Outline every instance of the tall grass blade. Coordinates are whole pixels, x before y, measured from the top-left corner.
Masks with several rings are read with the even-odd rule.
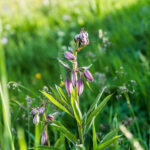
[[[125,136],[131,143],[136,150],[145,150],[143,148],[138,141],[134,138],[132,133],[123,125],[120,125],[119,127],[121,131]]]
[[[20,149],[21,150],[27,150],[27,145],[26,144],[25,137],[23,129],[19,128],[18,129],[18,133],[17,131],[18,137],[18,141]]]
[[[4,49],[3,51],[2,46],[0,42],[0,94],[2,102],[2,106],[3,118],[2,118],[4,122],[4,132],[3,136],[5,143],[4,147],[7,149],[10,149],[15,150],[11,131],[11,126],[10,121],[11,119],[10,112],[9,99],[7,85],[7,79],[6,75],[7,76],[5,64],[5,60]]]
[[[95,121],[94,119],[92,127],[93,133],[93,150],[96,150],[97,146],[97,141],[96,132],[95,125]]]
[[[39,123],[35,125],[35,141],[34,145],[35,147],[39,146],[40,144],[40,124]],[[36,148],[34,149],[37,150]]]

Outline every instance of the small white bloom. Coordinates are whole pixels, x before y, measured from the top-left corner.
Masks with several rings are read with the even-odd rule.
[[[103,37],[103,33],[102,29],[100,29],[98,30],[99,36],[99,38],[102,38]]]
[[[1,40],[2,44],[4,44],[4,45],[8,43],[8,39],[5,37],[4,36]]]
[[[48,4],[49,6],[49,0],[43,0],[43,5],[47,6]]]
[[[39,123],[39,115],[35,115],[33,119],[33,122],[35,125]]]

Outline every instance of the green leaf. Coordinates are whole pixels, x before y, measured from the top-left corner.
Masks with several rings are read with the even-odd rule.
[[[48,93],[42,92],[52,103],[67,113],[72,117],[74,116],[61,104],[49,94]]]
[[[62,150],[59,148],[51,147],[47,146],[43,146],[42,145],[38,146],[30,148],[28,149],[33,149],[33,150],[37,149],[38,150],[43,150],[41,149],[46,150]]]
[[[67,64],[61,60],[59,58],[58,60],[60,63],[62,65],[66,68],[70,70],[71,70],[71,69],[68,64]]]
[[[60,123],[56,121],[52,121],[51,125],[56,127],[61,133],[63,133],[66,138],[74,144],[78,143],[77,142],[77,138],[67,129]]]
[[[50,87],[51,90],[55,98],[56,99],[60,99],[60,97],[56,90],[52,87]]]
[[[62,150],[66,150],[65,145],[65,139],[64,135],[60,135],[60,137],[56,142],[54,147],[57,148],[61,149]]]
[[[96,136],[95,123],[95,119],[94,119],[92,127],[93,129],[93,150],[96,150],[97,146],[97,140]]]
[[[96,99],[93,103],[89,109],[87,113],[88,116],[90,113],[95,107],[98,103],[103,93],[106,88],[107,87],[103,88],[102,90],[98,95]]]
[[[107,142],[105,141],[109,140],[115,136],[119,130],[119,128],[118,128],[116,129],[115,129],[111,131],[107,134],[105,136],[101,142],[99,143]]]
[[[66,106],[71,110],[71,106],[67,103],[69,103],[62,90],[59,86],[56,85],[56,88],[58,92],[59,96],[59,100]],[[65,100],[64,98],[65,96]]]
[[[81,125],[82,121],[82,115],[78,104],[76,100],[75,99],[75,93],[73,92],[75,92],[73,89],[71,96],[71,102],[74,113],[74,115],[79,125]]]
[[[61,97],[66,101],[69,101],[65,95],[63,91],[60,87],[56,85],[56,88]]]
[[[113,143],[122,136],[120,135],[118,136],[116,136],[111,139],[106,141],[107,142],[104,142],[98,146],[96,150],[103,150],[104,149]]]
[[[83,144],[78,144],[80,145],[76,145],[77,149],[78,150],[86,150]]]
[[[90,123],[92,123],[90,122],[94,119],[93,118],[97,116],[106,104],[109,100],[111,98],[112,94],[110,95],[108,95],[97,107],[89,116],[87,119],[86,124],[87,125]]]
[[[91,63],[90,65],[82,67],[79,67],[78,70],[83,70],[81,69],[85,70],[88,70],[92,65]]]

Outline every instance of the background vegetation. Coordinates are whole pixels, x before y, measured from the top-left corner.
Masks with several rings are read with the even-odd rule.
[[[11,124],[12,138],[14,141],[16,149],[19,149],[17,133],[25,134],[25,140],[28,147],[32,147],[34,142],[34,126],[32,122],[32,118],[29,114],[32,108],[41,105],[43,98],[39,91],[47,87],[54,87],[55,84],[63,86],[63,82],[65,78],[65,69],[59,65],[57,58],[62,58],[65,51],[73,45],[75,35],[79,32],[82,27],[89,33],[90,45],[80,52],[79,61],[80,66],[85,66],[93,64],[90,70],[94,77],[94,83],[90,84],[91,89],[86,85],[86,89],[80,100],[83,113],[88,108],[99,92],[104,86],[108,87],[104,94],[105,96],[109,93],[115,92],[113,98],[101,113],[101,117],[97,118],[95,123],[96,127],[97,135],[100,139],[118,123],[122,122],[126,124],[129,129],[140,142],[144,149],[149,149],[150,131],[149,125],[150,111],[150,100],[149,96],[150,90],[150,66],[149,62],[150,58],[150,0],[144,0],[82,0],[83,1],[75,0],[54,0],[34,0],[18,1],[20,0],[8,1],[2,0],[0,3],[0,39],[1,37],[0,49],[1,53],[0,58],[1,66],[0,70],[1,84],[3,88],[3,92],[7,95],[6,81],[5,65],[6,67],[9,91],[9,98],[6,95],[5,99],[9,99],[10,109],[5,113],[2,107],[4,102],[0,100],[0,121],[1,119],[0,128],[0,143],[4,142],[3,136],[5,135],[3,131],[4,125],[7,125],[7,117],[11,116],[9,123]],[[75,132],[74,124],[73,120],[70,121],[64,113],[59,119],[71,130]],[[129,149],[133,146],[123,137],[116,149]],[[58,134],[52,127],[50,132],[51,142],[53,146],[56,141]],[[86,141],[90,150],[92,143],[90,143],[91,136],[90,133]],[[51,104],[46,111],[52,114],[55,110]]]

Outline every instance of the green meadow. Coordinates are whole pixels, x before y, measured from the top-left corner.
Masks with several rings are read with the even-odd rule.
[[[79,150],[96,150],[100,149],[113,150],[130,150],[134,149],[141,150],[149,150],[150,146],[150,48],[150,0],[80,0],[18,0],[10,1],[1,0],[0,4],[0,149],[5,150],[24,150],[33,149],[38,150],[42,149]],[[75,35],[79,34],[81,29],[83,29],[88,32],[89,44],[78,52],[78,66],[82,67],[92,65],[89,69],[94,79],[93,83],[84,79],[84,90],[79,100],[76,110],[72,94],[68,94],[65,88],[66,68],[58,61],[60,60],[71,65],[72,62],[66,60],[64,56],[65,51],[74,50],[74,39]],[[38,124],[34,125],[32,116],[30,112],[34,109],[44,105],[46,109]],[[43,129],[47,130],[48,140],[46,144],[41,144],[41,140]],[[48,93],[58,100],[63,107],[59,107],[52,98],[42,94],[41,91]],[[51,114],[55,119],[46,124],[45,115]],[[84,122],[86,126],[90,122],[92,123],[89,129],[84,134]],[[95,104],[88,118],[88,111],[93,104]],[[100,92],[102,94],[97,102],[94,102]],[[69,110],[71,106],[72,117],[65,110]],[[111,95],[110,101],[106,102],[106,97]],[[105,108],[99,106],[104,103],[106,103]],[[82,117],[75,115],[81,112]],[[80,121],[82,122],[80,127]]]

